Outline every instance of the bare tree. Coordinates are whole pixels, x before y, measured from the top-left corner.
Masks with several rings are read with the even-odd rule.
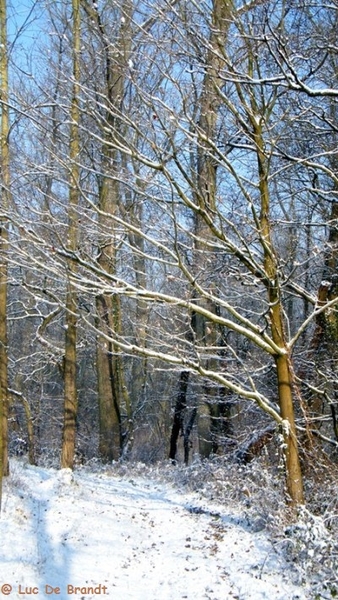
[[[61,466],[65,468],[72,468],[74,463],[78,405],[77,394],[77,313],[78,305],[76,291],[73,286],[72,281],[76,271],[76,264],[70,258],[68,262],[69,278],[66,301],[66,324],[64,366],[64,421]],[[80,117],[79,103],[80,85],[80,58],[81,40],[80,33],[81,25],[80,4],[79,0],[72,0],[73,20],[73,83],[70,116],[71,121],[70,130],[70,138],[69,157],[70,161],[69,176],[69,197],[68,230],[67,250],[71,255],[77,251],[78,245],[78,212],[80,189],[79,185],[80,169],[79,161],[80,155],[79,121]]]
[[[141,413],[147,426],[160,414],[162,421],[158,436],[170,443],[170,457],[176,459],[180,432],[187,461],[190,441],[198,439],[198,451],[204,456],[225,450],[228,437],[233,444],[260,429],[263,435],[256,447],[271,440],[271,418],[276,424],[285,461],[287,497],[294,505],[304,501],[298,442],[311,434],[312,425],[304,398],[313,384],[311,372],[301,369],[318,325],[322,325],[322,342],[336,327],[336,287],[317,299],[323,272],[334,272],[336,259],[336,213],[335,120],[326,109],[337,97],[332,65],[328,82],[328,57],[335,54],[335,40],[324,41],[324,15],[337,11],[334,4],[319,10],[317,22],[309,5],[254,1],[243,4],[162,1],[155,6],[111,3],[107,17],[96,4],[82,2],[81,52],[74,52],[72,77],[65,78],[58,107],[45,129],[62,138],[63,145],[52,144],[55,163],[59,165],[57,195],[50,185],[46,196],[53,199],[59,213],[48,221],[51,207],[42,210],[42,201],[25,223],[23,210],[14,226],[26,225],[16,249],[30,273],[41,271],[47,281],[42,293],[25,281],[25,292],[50,302],[36,329],[42,343],[62,326],[62,315],[66,314],[65,388],[72,391],[68,410],[71,456],[74,450],[76,411],[76,366],[96,362],[101,457],[106,460],[119,459]],[[65,113],[72,93],[70,164],[66,164],[67,123],[57,124],[57,110]],[[46,95],[33,112],[39,130],[52,97]],[[80,356],[75,354],[77,330],[84,332],[89,343]],[[36,190],[32,169],[26,169],[25,180]],[[56,232],[58,221],[65,232],[68,213],[68,240]],[[315,381],[322,398],[326,390],[324,379]],[[312,346],[312,373],[319,366]],[[60,200],[69,185],[69,203]],[[334,356],[329,372],[334,376],[336,360]],[[169,420],[171,407],[173,420],[170,441]],[[86,69],[78,71],[80,54]],[[68,60],[71,45],[64,41]],[[96,361],[91,359],[96,343]],[[46,172],[54,169],[50,160]],[[35,172],[42,173],[41,161]]]
[[[171,224],[173,235],[172,242],[162,244],[158,235],[148,236],[118,214],[110,214],[110,220],[143,237],[155,251],[151,258],[160,265],[164,261],[191,290],[192,299],[134,285],[116,272],[109,272],[98,263],[92,267],[98,278],[95,286],[104,286],[111,282],[111,293],[168,306],[175,304],[194,316],[193,339],[186,338],[186,353],[182,346],[179,354],[172,353],[172,346],[162,338],[168,351],[164,352],[155,348],[148,349],[129,344],[121,331],[102,332],[107,342],[126,352],[138,351],[145,356],[162,358],[202,375],[205,380],[255,401],[282,425],[285,438],[288,490],[293,502],[302,502],[302,491],[293,408],[291,358],[283,321],[283,302],[279,271],[279,259],[273,245],[269,185],[271,154],[274,147],[269,140],[268,122],[276,99],[267,100],[264,88],[243,88],[237,73],[232,70],[232,57],[228,53],[228,29],[231,22],[237,29],[243,46],[235,49],[246,61],[249,79],[253,69],[259,70],[256,48],[248,46],[244,26],[238,15],[231,15],[215,1],[210,21],[211,37],[206,39],[201,35],[207,57],[200,68],[198,58],[195,67],[203,73],[200,111],[196,121],[188,106],[184,79],[178,80],[174,69],[170,75],[168,88],[175,99],[181,98],[180,113],[173,102],[168,106],[160,95],[154,97],[153,90],[135,87],[142,104],[149,107],[159,124],[147,131],[136,122],[131,122],[115,104],[114,113],[137,132],[137,138],[122,140],[117,129],[104,121],[111,138],[104,140],[112,152],[118,151],[127,156],[131,156],[150,172],[157,173],[158,186],[167,186],[172,201],[162,206],[154,197],[157,208],[163,215],[163,223]],[[230,330],[245,337],[255,346],[275,358],[280,413],[257,388],[253,379],[247,373],[247,384],[242,384],[233,372],[227,377],[222,366],[225,357],[217,355],[218,339],[212,331],[217,327]],[[220,255],[232,257],[243,273],[247,270],[260,289],[256,302],[263,305],[260,319],[267,317],[267,325],[262,329],[255,318],[250,318],[223,295],[223,291],[211,275]],[[226,217],[227,204],[216,200],[218,188],[222,194],[223,184],[216,178],[217,168],[227,174],[248,206],[247,220],[252,213],[250,226],[255,233],[255,243],[248,243],[236,223]],[[248,188],[236,155],[231,162],[228,152],[218,146],[219,122],[222,111],[232,128],[239,125],[249,164],[256,181]],[[187,147],[193,146],[197,159],[195,179],[186,169],[186,153],[181,139],[186,139]],[[184,226],[184,209],[196,226],[190,231]],[[223,93],[227,78],[230,82],[232,99]],[[179,239],[185,235],[190,246],[185,252]],[[189,252],[199,253],[200,260],[190,263]],[[174,25],[181,18],[178,10],[174,15]],[[166,153],[162,146],[163,138],[168,140]],[[267,300],[258,299],[264,288]],[[145,151],[140,152],[140,138]],[[84,262],[77,256],[79,264],[84,266]],[[213,411],[217,404],[210,403]]]
[[[0,4],[0,68],[1,90],[1,120],[0,143],[1,173],[1,203],[0,226],[0,507],[1,509],[2,477],[8,474],[8,430],[7,425],[8,403],[8,351],[7,328],[7,295],[8,261],[7,257],[8,249],[8,219],[10,184],[9,141],[9,110],[8,77],[7,32],[7,19],[6,0],[2,0]]]

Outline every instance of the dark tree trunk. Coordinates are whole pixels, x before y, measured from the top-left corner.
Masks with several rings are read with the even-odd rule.
[[[186,465],[188,465],[191,446],[190,441],[190,436],[195,420],[197,412],[197,408],[195,407],[192,411],[186,428],[184,432],[184,461]]]
[[[170,448],[169,457],[172,461],[176,461],[177,448],[177,444],[180,432],[184,433],[184,416],[186,408],[186,401],[187,391],[189,379],[189,371],[182,371],[180,375],[178,392],[175,406],[173,423],[170,441]]]

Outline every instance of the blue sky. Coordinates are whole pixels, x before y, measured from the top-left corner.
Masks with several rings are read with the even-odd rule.
[[[36,46],[37,41],[41,38],[42,26],[44,15],[43,3],[38,0],[7,0],[7,26],[9,46],[11,49],[11,53],[15,53],[15,61],[19,61],[22,66],[30,55]]]

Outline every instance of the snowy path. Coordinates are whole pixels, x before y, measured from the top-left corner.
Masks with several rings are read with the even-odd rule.
[[[259,600],[289,600],[307,597],[303,589],[295,586],[290,582],[286,565],[277,553],[264,532],[254,532],[232,511],[222,507],[201,505],[196,496],[181,493],[169,486],[141,478],[124,478],[103,474],[79,472],[72,476],[71,472],[28,467],[16,464],[11,489],[4,493],[3,514],[0,523],[1,546],[0,551],[0,598],[110,598],[116,600],[224,600],[228,599]],[[9,596],[4,595],[4,584],[11,586],[12,590]]]

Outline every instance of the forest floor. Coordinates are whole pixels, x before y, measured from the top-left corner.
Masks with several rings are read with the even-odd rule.
[[[282,549],[271,537],[260,521],[252,521],[244,516],[239,504],[226,505],[206,500],[198,493],[180,489],[170,483],[139,475],[128,469],[122,474],[111,467],[101,470],[84,467],[73,472],[29,466],[24,461],[16,460],[11,462],[11,475],[4,485],[2,513],[0,521],[0,598],[44,598],[78,599],[109,598],[116,600],[225,600],[229,599],[248,600],[306,600],[312,596],[308,585],[294,578],[293,566],[286,562]]]

